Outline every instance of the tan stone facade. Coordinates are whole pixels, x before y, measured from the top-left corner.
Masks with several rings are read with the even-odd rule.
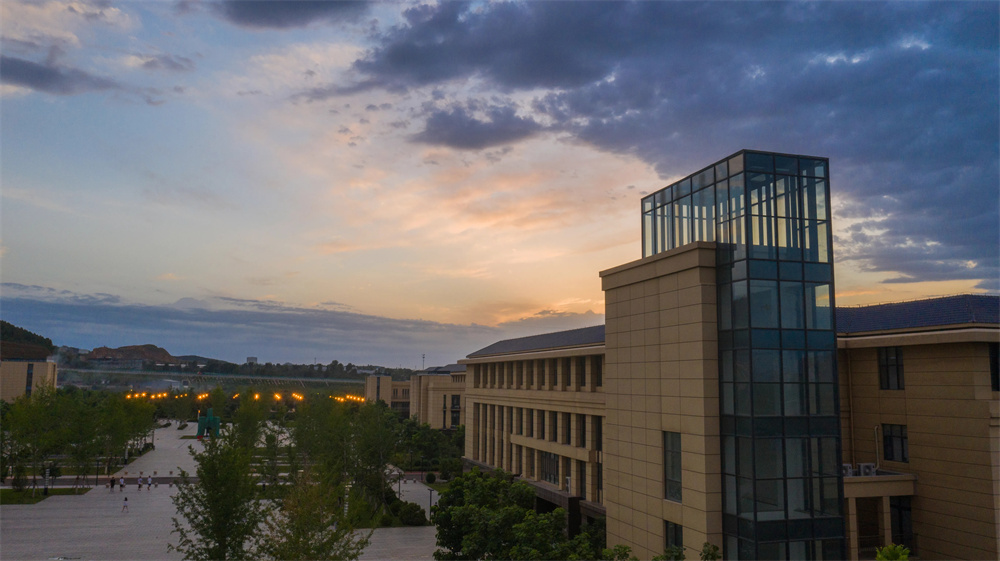
[[[601,505],[603,492],[601,454],[604,407],[603,369],[604,345],[587,345],[574,347],[549,349],[543,352],[528,352],[476,357],[461,361],[467,366],[466,460],[472,464],[501,469],[517,474],[536,487],[540,497],[555,505],[570,508],[579,515],[595,517],[604,514]]]
[[[707,541],[722,546],[718,363],[714,243],[696,243],[627,264],[601,273],[606,297],[606,404],[607,428],[605,434],[606,497],[608,544],[627,544],[641,560],[660,554],[666,549],[667,522],[682,527],[684,544],[699,545]],[[664,432],[679,433],[681,450],[680,500],[666,498],[664,464]]]
[[[410,396],[411,386],[409,381],[393,381],[391,377],[386,375],[372,375],[365,378],[365,400],[369,402],[382,401],[386,403],[395,411],[406,417],[410,417]]]
[[[459,371],[451,373],[420,373],[412,375],[410,381],[410,417],[416,417],[419,422],[436,429],[453,429],[464,423],[466,371]]]
[[[908,507],[912,521],[912,536],[905,539],[919,557],[930,559],[998,559],[1000,550],[1000,394],[991,387],[990,344],[996,345],[1000,338],[996,325],[960,325],[902,332],[875,332],[839,336],[839,371],[843,436],[843,461],[857,470],[859,464],[877,464],[879,472],[875,477],[845,477],[852,560],[893,538],[893,518]],[[879,349],[898,349],[902,389],[882,389],[886,384],[880,380]],[[900,440],[899,436],[886,433],[905,426],[906,456],[886,458],[886,438]],[[886,476],[891,472],[903,474],[895,479],[909,479],[906,487]],[[854,489],[864,484],[871,488],[865,491]]]
[[[55,387],[57,382],[57,366],[54,362],[38,361],[6,360],[0,362],[0,399],[7,402],[11,402],[27,392],[29,374],[31,379],[31,392],[43,386]]]

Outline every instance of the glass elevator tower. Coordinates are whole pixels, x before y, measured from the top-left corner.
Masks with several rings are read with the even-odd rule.
[[[715,242],[718,326],[724,551],[725,559],[845,559],[839,406],[834,319],[834,290],[828,159],[743,150],[642,199],[644,258],[697,241]]]

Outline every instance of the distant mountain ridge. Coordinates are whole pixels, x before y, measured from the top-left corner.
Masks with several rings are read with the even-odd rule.
[[[152,361],[166,363],[177,363],[182,362],[182,359],[172,356],[169,352],[162,348],[151,344],[142,345],[126,346],[115,349],[107,347],[99,347],[92,350],[85,358],[87,360],[137,360]]]

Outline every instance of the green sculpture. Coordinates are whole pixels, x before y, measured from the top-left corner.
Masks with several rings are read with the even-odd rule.
[[[207,416],[202,416],[199,410],[197,436],[198,440],[201,440],[208,430],[208,436],[217,437],[219,434],[221,419],[213,415],[213,409],[209,408],[207,411]]]

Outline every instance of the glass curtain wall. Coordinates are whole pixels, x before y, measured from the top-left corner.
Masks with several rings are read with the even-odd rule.
[[[835,339],[832,241],[830,223],[828,159],[748,151],[742,151],[642,199],[644,258],[696,241],[717,242],[717,262],[720,400],[722,443],[724,549],[725,559],[844,559],[843,483],[840,473],[840,433]]]

